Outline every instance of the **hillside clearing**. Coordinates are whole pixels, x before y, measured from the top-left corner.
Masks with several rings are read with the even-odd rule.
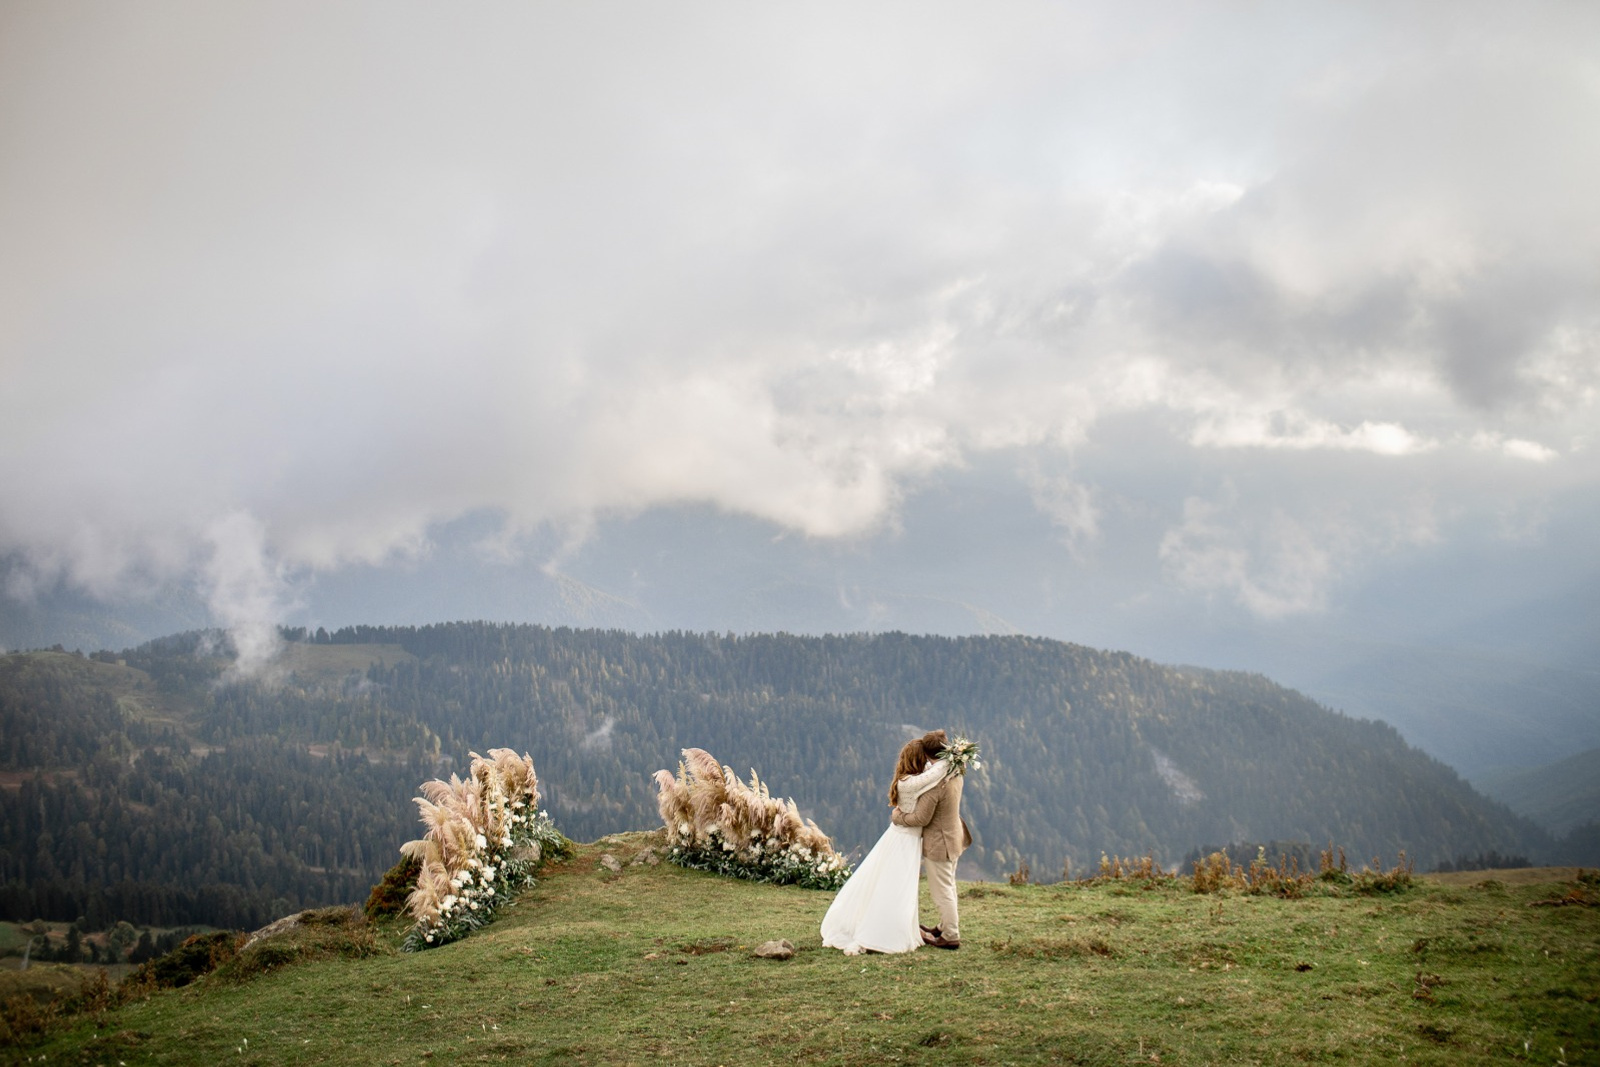
[[[1513,885],[1495,878],[1458,886],[1430,880],[1395,895],[1279,898],[1193,894],[1183,882],[1032,885],[963,884],[963,950],[849,958],[820,946],[816,930],[832,894],[748,884],[670,867],[628,862],[656,838],[643,833],[606,837],[548,872],[497,924],[458,943],[417,955],[399,953],[400,926],[380,928],[378,955],[287,965],[240,983],[215,975],[88,1020],[28,1053],[55,1062],[236,1063],[761,1063],[1186,1064],[1326,1061],[1461,1064],[1515,1061],[1600,1063],[1600,907],[1529,905],[1594,892],[1578,882]],[[799,950],[788,962],[752,958],[756,945],[787,937]],[[623,861],[621,874],[600,866],[603,853]]]

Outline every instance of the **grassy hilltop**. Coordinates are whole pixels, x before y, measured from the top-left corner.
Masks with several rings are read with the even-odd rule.
[[[401,923],[350,933],[354,955],[290,962],[292,950],[257,952],[255,966],[126,1002],[12,1056],[20,1062],[200,1064],[630,1063],[1193,1064],[1321,1061],[1439,1063],[1600,1063],[1600,916],[1594,883],[1554,869],[1522,885],[1514,875],[1440,875],[1398,892],[1361,894],[1348,886],[1313,885],[1302,899],[1191,892],[1189,879],[1028,885],[965,883],[961,890],[964,948],[850,958],[819,946],[818,925],[832,894],[743,883],[668,866],[631,863],[657,836],[639,833],[606,837],[546,871],[498,923],[460,942],[415,956],[397,952]],[[752,957],[756,945],[787,937],[799,951],[785,962]],[[598,862],[605,853],[623,863],[616,874]]]

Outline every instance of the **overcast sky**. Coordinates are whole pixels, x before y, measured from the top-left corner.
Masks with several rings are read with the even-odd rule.
[[[1141,594],[1220,605],[1265,626],[1318,617],[1372,587],[1471,553],[1489,569],[1512,557],[1581,579],[1600,570],[1595,537],[1551,535],[1595,517],[1600,484],[1600,6],[1591,3],[1047,4],[33,3],[0,4],[0,542],[13,604],[61,586],[118,598],[176,583],[200,590],[219,622],[238,627],[303,611],[310,588],[374,566],[402,583],[457,522],[488,524],[477,550],[551,574],[579,566],[600,531],[679,514],[750,524],[790,543],[891,562],[906,544],[938,547],[940,528],[915,521],[930,493],[1021,495],[1091,609]]]

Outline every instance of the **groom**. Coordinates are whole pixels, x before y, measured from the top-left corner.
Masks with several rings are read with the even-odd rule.
[[[921,827],[923,864],[931,897],[940,917],[940,925],[931,928],[922,927],[924,942],[931,946],[953,950],[960,948],[959,922],[955,875],[959,854],[972,843],[970,832],[960,814],[960,802],[964,779],[959,775],[952,775],[920,796],[912,813],[908,815],[896,808],[891,821],[902,826]],[[944,730],[935,730],[922,737],[923,746],[930,759],[935,758],[948,741]]]

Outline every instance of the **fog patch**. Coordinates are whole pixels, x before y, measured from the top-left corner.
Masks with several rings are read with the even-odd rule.
[[[611,716],[607,715],[600,726],[587,734],[579,743],[580,750],[588,752],[607,752],[611,751],[615,719]]]

